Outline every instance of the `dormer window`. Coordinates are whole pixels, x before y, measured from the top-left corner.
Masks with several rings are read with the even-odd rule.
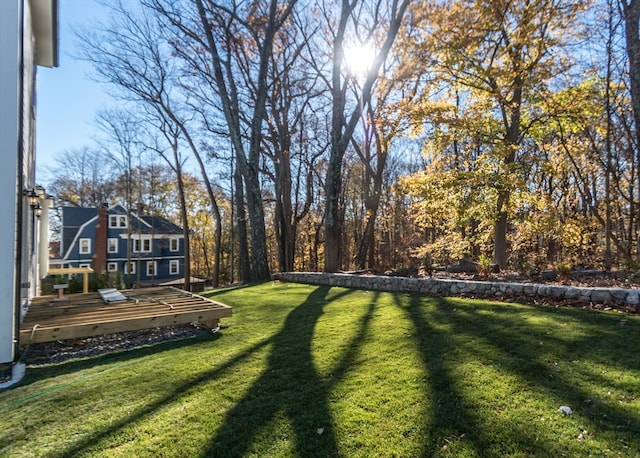
[[[79,253],[82,254],[91,254],[91,239],[89,238],[82,238],[80,239],[79,240]]]
[[[127,228],[127,216],[125,215],[109,215],[109,228],[123,229]]]

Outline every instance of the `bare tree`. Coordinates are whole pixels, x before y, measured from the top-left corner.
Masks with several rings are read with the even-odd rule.
[[[325,79],[331,93],[332,111],[330,134],[331,141],[325,191],[326,195],[325,218],[325,272],[337,272],[342,266],[342,230],[344,215],[340,202],[342,190],[343,159],[362,114],[363,109],[370,101],[373,87],[382,66],[400,29],[404,15],[410,0],[371,3],[357,0],[341,0],[338,19],[332,18],[330,7],[325,5],[323,13],[328,22],[327,30],[330,34],[331,45],[333,50],[330,77]],[[356,36],[372,37],[386,25],[386,31],[381,40],[377,51],[363,81],[361,88],[357,93],[357,101],[349,105],[346,91],[352,86],[355,75],[345,71],[345,49],[349,44],[348,40]],[[323,65],[316,63],[319,69]]]
[[[122,3],[112,7],[114,14],[110,25],[81,34],[84,58],[93,63],[96,71],[101,79],[122,89],[120,97],[143,105],[148,124],[156,127],[167,139],[172,148],[178,144],[173,133],[167,136],[167,132],[177,132],[186,142],[195,159],[206,187],[214,218],[216,241],[214,257],[213,283],[217,286],[219,281],[220,261],[219,253],[221,240],[221,218],[216,198],[197,141],[192,133],[192,123],[182,106],[186,98],[179,90],[177,67],[174,58],[168,54],[169,46],[166,38],[162,33],[162,26],[144,8],[135,13],[124,8]],[[180,182],[180,161],[170,160],[168,162],[176,174],[179,187],[184,185]],[[183,226],[188,223],[184,219]]]
[[[276,38],[276,42],[279,52],[271,55],[270,82],[267,103],[269,117],[264,136],[264,154],[271,162],[265,161],[264,173],[273,181],[274,213],[273,227],[277,246],[278,268],[282,271],[294,271],[296,244],[299,224],[308,214],[314,198],[312,173],[316,162],[326,150],[329,136],[323,135],[324,129],[310,128],[317,124],[317,112],[322,108],[327,109],[328,105],[322,95],[318,82],[319,76],[299,56],[308,49],[308,40],[300,30],[312,28],[308,16],[296,14],[294,20],[281,29]]]
[[[56,155],[55,165],[50,172],[50,176],[54,177],[47,186],[48,192],[56,194],[59,204],[83,207],[98,207],[101,203],[110,201],[115,193],[114,174],[103,152],[85,145],[83,148],[66,150]]]
[[[635,127],[635,138],[636,162],[640,165],[640,0],[620,0],[625,25],[626,47],[629,70],[630,89],[632,110]],[[638,188],[640,193],[640,172],[638,175]],[[638,249],[638,257],[640,260],[640,249]],[[640,212],[640,205],[637,211]]]
[[[195,0],[196,9],[185,8],[185,4],[158,0],[149,0],[149,4],[167,19],[168,23],[176,30],[174,41],[177,50],[191,65],[190,70],[200,75],[211,87],[229,135],[236,157],[237,168],[244,179],[251,236],[251,248],[252,280],[261,281],[269,278],[265,223],[259,172],[264,120],[266,119],[266,107],[269,67],[275,35],[289,16],[297,0],[280,4],[275,0],[247,4],[232,2],[220,3],[208,0]],[[203,62],[192,49],[203,49],[207,51],[207,61]],[[238,88],[242,88],[247,92],[241,93]]]
[[[133,170],[140,162],[139,126],[138,120],[127,111],[112,109],[104,109],[98,112],[95,122],[105,135],[101,143],[103,153],[117,168],[123,177],[124,193],[124,205],[126,209],[127,222],[127,257],[126,280],[127,287],[132,285],[131,272],[131,257],[132,253],[131,240],[132,233],[131,228],[131,219],[134,202],[134,183],[132,177]]]

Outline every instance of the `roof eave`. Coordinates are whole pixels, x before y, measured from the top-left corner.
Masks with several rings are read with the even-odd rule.
[[[47,67],[59,67],[59,0],[30,0],[33,27],[33,31],[35,38],[35,60],[37,65]]]

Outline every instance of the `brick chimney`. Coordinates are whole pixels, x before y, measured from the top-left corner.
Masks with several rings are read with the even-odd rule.
[[[92,267],[96,273],[97,272],[106,271],[107,265],[107,248],[108,214],[108,204],[102,203],[98,209],[98,219],[95,231],[95,253],[93,257]]]

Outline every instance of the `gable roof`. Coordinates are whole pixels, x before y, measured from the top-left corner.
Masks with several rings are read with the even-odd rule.
[[[153,229],[153,233],[172,234],[179,235],[183,233],[183,229],[179,226],[162,217],[156,216],[144,216],[140,218],[149,226],[148,230],[150,233]]]
[[[63,207],[63,225],[66,227],[79,227],[86,222],[92,218],[97,216],[98,212],[97,208],[71,207]]]
[[[62,250],[67,253],[82,226],[91,220],[97,217],[98,212],[97,208],[71,207],[62,207]]]

